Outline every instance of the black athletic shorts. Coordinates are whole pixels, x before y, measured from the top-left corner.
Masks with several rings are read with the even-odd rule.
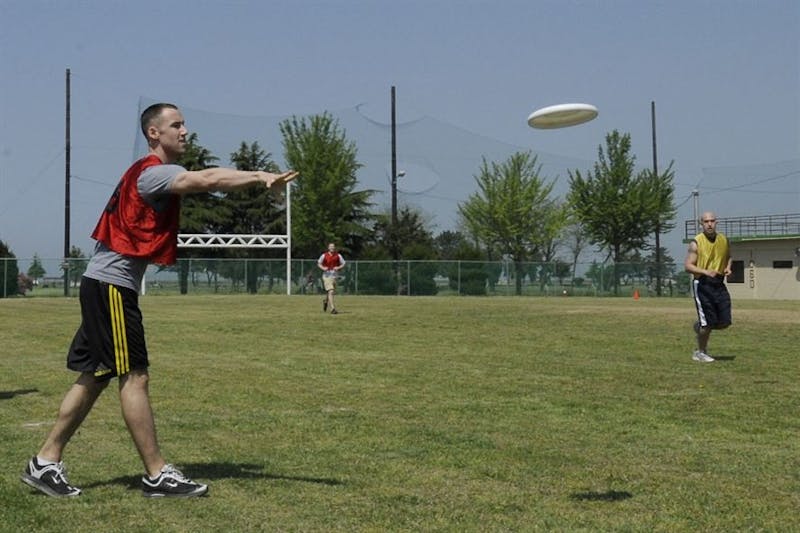
[[[148,359],[141,313],[138,304],[138,293],[133,290],[92,279],[83,276],[80,287],[80,299],[82,322],[73,339],[67,358],[67,367],[73,371],[93,373],[97,381],[105,381],[114,377],[125,375],[133,369],[148,368]]]
[[[699,324],[703,327],[720,328],[729,326],[732,322],[731,315],[731,302],[729,293],[725,284],[723,276],[710,277],[703,276],[693,280],[692,289],[698,315]]]

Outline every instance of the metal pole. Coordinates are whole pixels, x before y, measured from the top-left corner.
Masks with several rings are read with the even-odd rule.
[[[286,232],[287,240],[287,244],[286,259],[287,263],[286,272],[286,281],[287,285],[286,290],[286,295],[291,295],[291,181],[285,185],[285,187],[287,222]]]
[[[656,292],[657,296],[662,296],[661,283],[661,258],[660,235],[660,213],[656,213],[655,239],[656,255]],[[655,107],[655,102],[651,100],[652,143],[653,161],[653,174],[654,178],[658,184],[657,152],[656,143],[656,130]]]
[[[391,245],[394,262],[398,260],[398,248],[396,240],[397,224],[397,172],[396,149],[396,93],[395,86],[391,86],[391,91]]]
[[[70,177],[71,169],[70,122],[70,68],[66,69],[66,86],[65,141],[65,193],[64,224],[64,288],[63,295],[69,296],[69,269],[70,239]]]

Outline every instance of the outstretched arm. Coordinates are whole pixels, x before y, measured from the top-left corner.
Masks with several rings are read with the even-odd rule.
[[[202,170],[181,172],[172,182],[170,190],[173,194],[182,194],[217,191],[224,192],[236,190],[262,183],[268,188],[281,188],[288,182],[296,178],[298,174],[296,171],[289,171],[279,174],[261,171],[243,171],[227,168],[210,168]]]

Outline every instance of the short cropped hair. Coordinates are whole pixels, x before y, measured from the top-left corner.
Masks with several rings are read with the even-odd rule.
[[[152,123],[161,113],[164,108],[179,109],[176,105],[169,103],[156,103],[148,107],[142,112],[140,122],[143,135],[147,138],[147,129]]]

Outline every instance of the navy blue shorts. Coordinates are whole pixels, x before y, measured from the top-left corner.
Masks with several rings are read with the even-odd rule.
[[[703,276],[693,280],[692,290],[697,310],[700,327],[709,327],[714,329],[727,327],[732,323],[731,314],[731,303],[730,296],[722,276],[712,277]]]
[[[134,369],[147,368],[149,364],[141,312],[138,305],[138,293],[130,289],[83,277],[80,286],[80,298],[82,322],[73,339],[67,358],[67,367],[73,371],[93,373],[97,381],[105,381],[117,376],[122,376]]]

